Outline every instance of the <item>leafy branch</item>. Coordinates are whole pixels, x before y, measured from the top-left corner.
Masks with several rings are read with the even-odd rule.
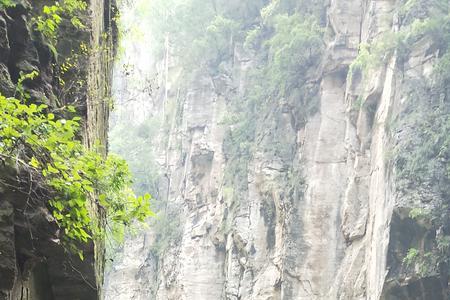
[[[96,198],[98,204],[106,213],[108,219],[113,223],[113,227],[127,225],[135,220],[143,222],[147,217],[153,215],[150,209],[150,195],[136,197],[130,188],[131,182],[131,176],[125,161],[117,156],[111,155],[105,158],[95,151],[87,149],[79,139],[80,117],[63,118],[52,113],[46,105],[26,104],[28,96],[21,86],[21,82],[26,78],[34,78],[37,74],[26,74],[20,79],[17,87],[18,93],[25,101],[14,98],[7,98],[0,94],[0,160],[10,165],[14,165],[32,175],[33,181],[29,184],[38,184],[49,191],[49,207],[57,224],[64,229],[64,234],[60,237],[67,243],[69,250],[77,242],[86,242],[92,238],[92,234],[103,234],[102,229],[94,225],[95,221],[91,219],[89,211],[90,199]],[[75,109],[69,106],[66,115],[74,115]]]

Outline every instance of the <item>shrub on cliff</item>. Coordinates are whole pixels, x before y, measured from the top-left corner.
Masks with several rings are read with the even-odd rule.
[[[18,84],[18,98],[7,98],[0,94],[0,161],[16,167],[18,171],[27,174],[28,179],[23,182],[19,181],[11,184],[28,195],[28,205],[32,206],[35,201],[47,200],[55,221],[65,232],[59,236],[68,248],[82,254],[74,245],[78,242],[87,242],[95,234],[103,235],[104,230],[89,214],[90,199],[94,199],[105,212],[114,229],[117,225],[127,225],[136,220],[143,222],[147,217],[152,215],[149,202],[151,195],[136,197],[130,188],[131,176],[125,161],[116,156],[110,155],[105,158],[94,150],[87,149],[80,140],[79,133],[81,118],[75,115],[75,109],[69,105],[62,114],[60,109],[57,114],[52,112],[47,105],[30,103],[29,95],[23,90],[21,83],[24,79],[33,80],[38,74],[35,72],[22,76]]]

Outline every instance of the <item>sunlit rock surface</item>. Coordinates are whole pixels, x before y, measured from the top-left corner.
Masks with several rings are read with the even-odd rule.
[[[252,63],[251,56],[236,44],[232,78],[200,76],[186,89],[180,89],[176,60],[171,62],[168,97],[161,90],[154,95],[154,113],[159,114],[168,102],[182,98],[181,113],[168,120],[168,141],[163,147],[159,143],[148,146],[159,155],[162,176],[160,197],[166,199],[168,206],[179,212],[181,234],[163,254],[155,255],[153,249],[155,231],[152,227],[144,234],[127,237],[123,251],[113,264],[106,281],[106,300],[144,299],[184,299],[188,300],[241,299],[255,300],[376,299],[449,299],[448,277],[445,271],[424,277],[412,276],[402,268],[402,259],[416,240],[424,241],[428,229],[409,217],[408,212],[422,201],[432,207],[443,196],[436,194],[426,195],[417,187],[400,190],[392,161],[393,149],[412,139],[419,139],[408,125],[408,113],[424,107],[427,97],[414,99],[415,103],[405,100],[413,82],[427,80],[437,55],[429,41],[422,39],[413,44],[410,54],[399,64],[397,54],[372,70],[366,80],[361,80],[361,74],[348,75],[350,65],[357,56],[360,43],[371,41],[382,33],[400,29],[395,11],[398,1],[332,0],[327,8],[327,23],[326,50],[316,74],[304,74],[311,77],[310,95],[318,98],[317,111],[302,121],[292,112],[302,104],[298,99],[281,99],[274,102],[269,114],[255,124],[258,129],[257,144],[244,179],[230,188],[223,183],[230,162],[225,133],[228,125],[222,122],[230,94],[246,90],[246,72]],[[266,151],[273,144],[282,145],[283,151]],[[406,127],[392,129],[393,120]],[[160,85],[164,87],[164,78],[160,76]],[[161,62],[159,71],[164,74]]]

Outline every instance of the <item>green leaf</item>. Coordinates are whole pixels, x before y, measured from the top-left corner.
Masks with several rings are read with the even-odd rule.
[[[30,165],[35,168],[38,168],[39,166],[40,165],[38,160],[33,156],[30,161]]]
[[[52,11],[50,7],[45,5],[43,8],[43,13],[46,14],[51,14]]]
[[[60,171],[52,166],[53,165],[48,164],[47,167],[47,169],[49,173],[58,174]]]
[[[79,250],[77,253],[77,254],[81,261],[84,261],[84,255],[82,250]]]
[[[106,200],[106,195],[104,194],[100,194],[99,196],[99,200],[100,204],[106,207],[107,205],[108,207],[108,204]]]

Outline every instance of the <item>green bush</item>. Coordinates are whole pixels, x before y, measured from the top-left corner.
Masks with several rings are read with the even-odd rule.
[[[147,217],[152,215],[149,204],[150,195],[136,197],[129,187],[131,183],[131,177],[125,161],[113,155],[104,158],[97,151],[87,149],[81,142],[79,138],[80,118],[76,116],[70,117],[58,116],[50,112],[46,105],[26,104],[29,100],[25,91],[20,87],[23,77],[34,78],[37,74],[23,76],[18,85],[19,94],[26,97],[23,101],[13,98],[7,98],[0,94],[0,159],[5,162],[10,163],[16,162],[21,170],[25,170],[29,175],[30,192],[34,186],[46,187],[50,194],[48,202],[55,220],[64,231],[63,238],[69,248],[73,248],[73,241],[85,242],[92,237],[91,233],[103,235],[103,228],[98,228],[95,220],[91,219],[89,212],[90,199],[96,198],[99,204],[106,212],[108,219],[112,221],[111,227],[126,225],[135,220],[143,222]],[[69,106],[66,115],[74,115],[75,109]]]
[[[322,39],[323,31],[314,18],[306,18],[297,13],[292,15],[279,15],[274,18],[274,34],[267,42],[269,56],[268,73],[270,77],[269,81],[273,83],[272,89],[279,91],[280,95],[284,96],[295,87],[301,85],[306,78],[305,73],[312,67],[317,64],[324,48],[324,44]]]
[[[9,7],[13,7],[15,5],[13,1],[11,0],[0,0],[0,9],[4,9]]]
[[[58,30],[60,25],[64,18],[67,18],[75,28],[83,29],[85,26],[81,21],[79,15],[86,10],[88,6],[86,1],[81,0],[63,0],[63,1],[55,3],[51,5],[44,5],[42,9],[42,13],[33,19],[37,30],[41,32],[48,41],[54,46],[58,37]]]

